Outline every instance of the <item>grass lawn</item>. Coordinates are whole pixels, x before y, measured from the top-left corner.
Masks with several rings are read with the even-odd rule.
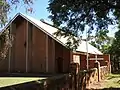
[[[110,74],[106,76],[106,79],[99,82],[95,83],[94,84],[89,86],[88,89],[89,90],[120,90],[120,74]]]
[[[0,77],[0,88],[3,87],[15,85],[19,84],[26,83],[30,82],[35,81],[46,79],[47,78],[41,78],[27,77]]]
[[[107,82],[103,85],[105,85],[105,88],[112,88],[110,87],[116,88],[120,88],[120,74],[110,74],[106,77],[108,78],[104,81]]]

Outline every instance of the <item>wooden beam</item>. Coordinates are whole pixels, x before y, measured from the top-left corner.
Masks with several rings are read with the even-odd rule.
[[[70,51],[70,63],[74,62],[73,61],[73,53],[74,52]]]
[[[10,33],[11,35],[10,39],[12,40],[11,43],[10,51],[9,52],[9,56],[10,54],[9,59],[10,61],[8,65],[10,65],[8,67],[10,68],[9,72],[11,72],[15,70],[15,45],[16,33],[15,35],[16,31],[16,24],[14,23],[12,23],[10,27],[11,27]]]
[[[48,72],[48,35],[46,33],[46,72]]]
[[[25,28],[26,32],[26,72],[28,72],[28,26],[29,22],[27,20],[26,25],[26,30]]]
[[[53,65],[54,73],[55,71],[55,41],[56,40],[52,39],[52,50],[53,48],[52,53]]]
[[[9,47],[9,55],[8,68],[8,72],[11,72],[11,47]],[[11,37],[10,34],[11,36],[12,27],[12,23],[11,23],[9,31],[9,38],[11,41]]]

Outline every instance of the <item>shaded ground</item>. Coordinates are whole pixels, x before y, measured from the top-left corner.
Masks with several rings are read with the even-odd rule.
[[[29,82],[41,80],[46,78],[40,78],[26,77],[0,77],[0,88],[4,87],[9,86],[20,84],[26,83]]]
[[[99,82],[92,85],[90,85],[88,90],[120,90],[120,74],[111,74],[109,75],[108,75],[104,81]]]
[[[11,90],[12,87],[12,90],[44,90],[44,87],[45,89],[47,84],[47,88],[51,88],[50,90],[56,90],[58,89],[52,89],[54,88],[57,88],[59,84],[60,85],[63,87],[64,87],[64,85],[63,81],[64,82],[67,80],[68,76],[68,74],[58,74],[54,75],[50,74],[24,74],[13,73],[9,74],[0,74],[0,90]],[[61,84],[62,82],[63,84]],[[49,90],[49,89],[46,89],[48,90]]]

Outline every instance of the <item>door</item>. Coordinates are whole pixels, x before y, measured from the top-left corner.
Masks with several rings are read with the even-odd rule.
[[[57,68],[57,73],[62,73],[63,71],[63,58],[59,57],[56,59],[56,65],[57,63],[56,67],[57,65],[56,70]]]

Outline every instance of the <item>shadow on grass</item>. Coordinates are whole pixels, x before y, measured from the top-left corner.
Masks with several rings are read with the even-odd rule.
[[[110,87],[110,88],[98,89],[99,90],[120,90],[120,88],[116,88]]]
[[[107,80],[113,79],[116,78],[120,78],[120,73],[116,72],[118,73],[111,73],[111,74],[107,76]]]
[[[116,88],[111,87],[109,88],[98,89],[86,89],[89,90],[120,90],[120,88]]]
[[[120,78],[120,76],[109,76],[107,79],[109,80],[115,78]]]

